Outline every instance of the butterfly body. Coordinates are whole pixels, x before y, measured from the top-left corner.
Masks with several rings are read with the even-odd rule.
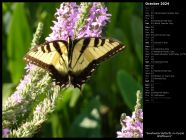
[[[35,47],[28,52],[25,57],[26,61],[36,65],[50,72],[57,85],[61,85],[59,86],[64,87],[71,85],[75,87],[81,88],[81,86],[91,75],[93,71],[95,71],[96,66],[101,62],[119,52],[123,50],[125,46],[120,43],[119,41],[111,39],[95,37],[90,37],[88,38],[83,38],[72,40],[69,37],[68,41],[60,40],[51,41]]]

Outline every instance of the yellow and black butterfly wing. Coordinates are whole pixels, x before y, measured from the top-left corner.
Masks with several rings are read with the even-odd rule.
[[[68,49],[67,45],[68,45],[66,41],[58,40],[60,41],[56,41],[48,42],[42,45],[38,46],[35,47],[28,52],[24,58],[26,61],[36,65],[48,71],[52,74],[53,78],[57,84],[58,84],[63,87],[64,86],[68,84]]]
[[[116,40],[112,39],[102,38],[96,37],[93,37],[89,38],[83,38],[75,40],[74,40],[73,44],[72,61],[70,62],[71,74],[72,80],[71,81],[74,86],[80,88],[83,83],[87,80],[95,69],[98,64],[103,61],[109,58],[115,54],[123,50],[125,47],[123,44]]]

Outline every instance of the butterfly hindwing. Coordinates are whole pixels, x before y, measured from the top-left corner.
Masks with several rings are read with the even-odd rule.
[[[70,66],[72,70],[72,74],[71,74],[73,78],[72,83],[78,87],[87,80],[95,69],[98,64],[103,61],[124,49],[124,45],[122,45],[119,41],[112,39],[102,38],[96,37],[92,37],[90,38],[82,38],[74,41],[73,51],[72,56],[72,61],[70,65]]]
[[[37,46],[32,49],[26,54],[25,59],[26,61],[36,65],[52,73],[53,77],[57,84],[63,85],[65,86],[68,82],[68,57],[67,42],[63,41],[54,41],[52,42],[48,42],[42,45],[38,46]]]

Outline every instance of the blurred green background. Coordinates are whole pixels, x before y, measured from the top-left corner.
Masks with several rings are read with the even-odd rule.
[[[103,32],[103,36],[117,39],[124,43],[127,47],[124,51],[110,59],[102,63],[87,82],[84,87],[82,93],[77,89],[70,89],[63,92],[62,100],[59,98],[56,109],[49,117],[48,121],[44,123],[42,127],[36,132],[35,137],[116,137],[116,131],[121,130],[120,121],[120,116],[124,111],[127,115],[131,115],[135,105],[136,97],[136,92],[138,89],[142,90],[143,74],[143,4],[134,2],[130,3],[105,3],[112,16],[110,21]],[[32,38],[37,26],[40,21],[44,23],[44,28],[41,43],[44,43],[44,38],[48,36],[51,31],[50,26],[53,25],[52,20],[56,20],[53,15],[58,7],[59,9],[60,3],[31,3],[3,3],[3,36],[2,34],[3,42],[3,98],[3,102],[10,95],[12,94],[25,72],[24,68],[25,64],[23,57],[26,53],[29,50]]]

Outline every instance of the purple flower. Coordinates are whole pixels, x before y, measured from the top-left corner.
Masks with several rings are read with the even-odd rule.
[[[21,103],[23,98],[20,94],[25,87],[28,82],[30,82],[31,78],[29,74],[28,74],[24,76],[23,80],[21,80],[19,84],[16,88],[16,92],[15,90],[14,94],[12,94],[10,98],[11,98],[13,102],[17,103]],[[35,67],[33,64],[28,64],[25,68],[27,72],[31,70]]]
[[[26,72],[32,71],[34,68],[36,66],[30,63],[28,63],[25,68],[26,70]]]
[[[121,131],[117,131],[117,138],[139,138],[143,137],[143,114],[142,109],[138,109],[133,112],[132,117],[128,116],[123,117],[121,120],[122,127]]]
[[[52,32],[46,39],[47,41],[60,40],[68,40],[68,37],[74,38],[75,24],[78,18],[79,10],[79,6],[74,2],[68,2],[66,3],[62,3],[60,6],[60,7],[55,14],[55,15],[57,18],[57,22],[55,21],[53,21],[54,25],[52,28],[51,26]]]
[[[16,87],[17,91],[21,91],[30,80],[31,80],[30,75],[26,74],[28,75],[25,75],[23,80],[21,80],[19,85]]]
[[[103,27],[105,26],[111,15],[112,14],[107,14],[107,8],[102,6],[101,3],[97,2],[93,2],[91,7],[89,11],[89,15],[87,19],[86,20],[85,24],[80,31],[77,37],[79,38],[84,37],[100,37],[102,32]]]
[[[11,131],[7,128],[4,128],[2,132],[3,137],[6,137],[10,132]]]
[[[42,109],[41,111],[41,106],[37,106],[36,108],[36,112],[39,113],[41,113]]]
[[[117,131],[117,138],[122,138],[126,137],[126,133],[123,133],[123,131]]]
[[[61,40],[65,40],[67,41],[69,37],[72,39],[84,37],[97,37],[101,36],[102,30],[104,26],[105,26],[111,15],[112,14],[107,14],[108,9],[99,2],[88,3],[90,4],[90,8],[88,12],[88,16],[87,17],[85,16],[84,22],[77,22],[82,20],[80,17],[81,14],[84,14],[83,4],[78,5],[74,2],[65,2],[67,3],[62,3],[60,7],[55,14],[57,21],[53,21],[54,25],[52,28],[51,26],[52,32],[46,39],[46,41]],[[77,27],[80,27],[77,29],[76,23],[85,23],[82,25]]]
[[[22,102],[22,98],[18,92],[17,90],[11,97],[14,102],[21,103]]]

